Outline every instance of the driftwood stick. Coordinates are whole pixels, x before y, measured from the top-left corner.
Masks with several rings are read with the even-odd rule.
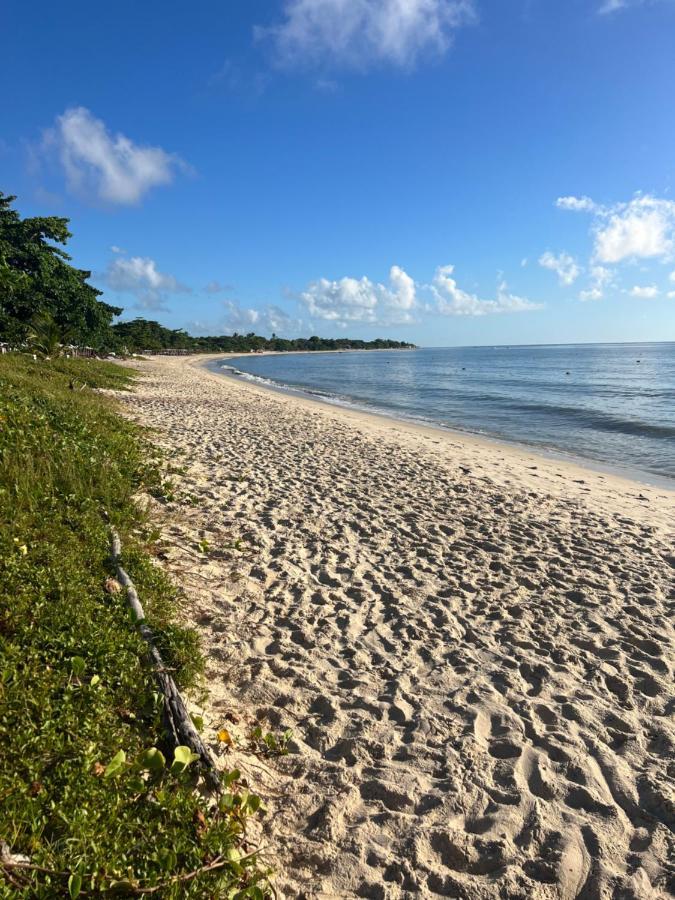
[[[109,524],[111,539],[111,558],[116,570],[117,579],[126,590],[127,600],[133,613],[141,635],[148,646],[148,651],[164,701],[164,720],[170,742],[174,748],[180,745],[187,746],[199,756],[199,762],[206,783],[210,789],[216,791],[220,791],[220,781],[219,774],[212,756],[196,729],[182,697],[172,677],[167,670],[154,640],[153,632],[145,620],[145,614],[133,582],[121,564],[121,542],[117,531]]]

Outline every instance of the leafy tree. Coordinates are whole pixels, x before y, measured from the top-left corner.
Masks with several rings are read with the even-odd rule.
[[[48,315],[62,333],[72,334],[74,342],[100,348],[109,340],[111,319],[123,311],[98,300],[100,292],[86,281],[92,273],[69,265],[70,256],[55,244],[65,244],[71,236],[66,217],[44,217],[22,218],[12,205],[16,198],[0,192],[0,339],[15,343],[25,342],[33,323]]]

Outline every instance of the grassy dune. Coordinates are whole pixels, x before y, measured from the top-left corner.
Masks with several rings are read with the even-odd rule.
[[[113,401],[91,388],[127,389],[134,375],[126,368],[88,360],[38,361],[14,354],[0,357],[0,797],[3,812],[0,838],[14,858],[23,854],[32,868],[0,865],[0,895],[44,897],[98,894],[110,890],[129,896],[153,891],[159,897],[218,896],[242,898],[267,896],[254,856],[248,857],[242,834],[246,818],[257,809],[258,799],[249,797],[232,772],[229,791],[214,808],[194,792],[193,774],[148,749],[162,748],[161,705],[144,654],[144,645],[128,615],[123,594],[106,591],[106,580],[111,574],[104,509],[122,536],[125,565],[137,586],[166,661],[184,688],[197,684],[202,663],[194,633],[176,624],[177,592],[152,563],[149,550],[156,536],[133,497],[140,490],[161,493],[164,465],[140,431],[117,415]]]

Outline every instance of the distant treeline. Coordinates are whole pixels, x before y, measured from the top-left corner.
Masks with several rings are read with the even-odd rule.
[[[315,336],[308,338],[284,339],[273,334],[269,339],[253,333],[199,337],[193,337],[183,330],[171,330],[154,321],[139,318],[129,322],[120,322],[111,327],[116,348],[130,352],[173,350],[187,350],[197,353],[208,352],[291,351],[314,351],[358,349],[406,349],[415,346],[409,343],[379,338],[371,341],[343,338],[322,338]]]
[[[323,339],[316,336],[289,340],[272,335],[270,339],[252,333],[202,337],[193,337],[183,330],[171,330],[156,322],[139,318],[129,322],[111,323],[123,310],[100,300],[101,292],[88,283],[91,272],[77,269],[69,264],[70,256],[56,244],[64,245],[71,236],[68,219],[60,217],[22,218],[12,206],[16,198],[0,192],[0,342],[17,347],[29,344],[47,355],[55,355],[63,345],[92,348],[99,353],[140,353],[144,351],[187,350],[194,352],[243,352],[261,350],[292,351],[304,350],[379,349],[413,348],[412,344],[380,338],[370,341],[345,338]]]

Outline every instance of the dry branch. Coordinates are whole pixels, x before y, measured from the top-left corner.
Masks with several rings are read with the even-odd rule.
[[[219,774],[212,756],[196,729],[184,701],[155,644],[153,632],[145,620],[145,614],[133,582],[121,564],[121,543],[118,533],[113,527],[109,525],[111,538],[111,558],[116,570],[116,578],[126,590],[128,603],[133,613],[141,635],[147,644],[149,656],[153,665],[155,676],[164,700],[163,708],[165,727],[172,747],[187,746],[199,757],[199,763],[207,786],[214,791],[220,790],[220,781]]]

